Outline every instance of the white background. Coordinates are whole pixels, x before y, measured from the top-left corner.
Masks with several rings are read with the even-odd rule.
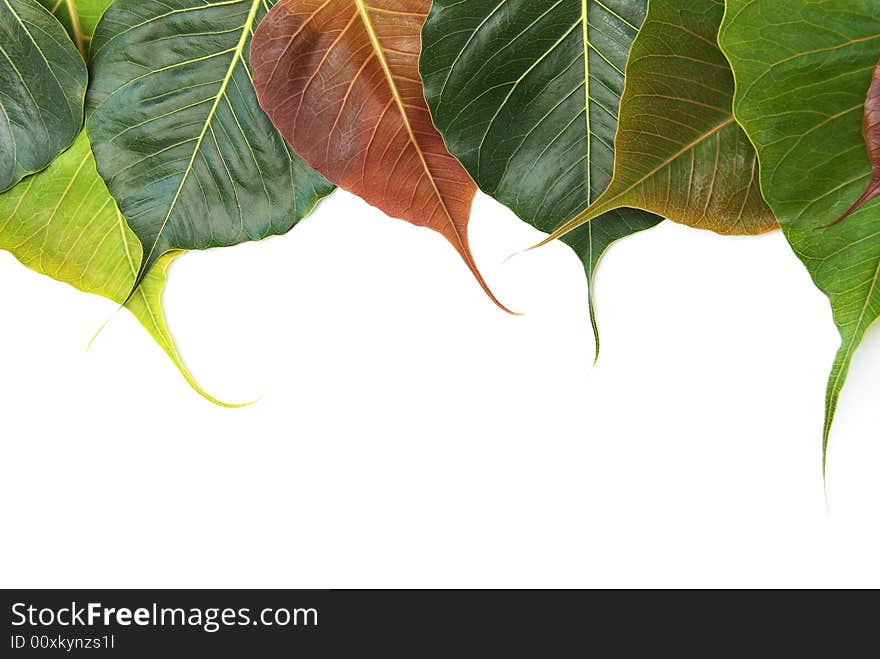
[[[191,368],[211,392],[233,402],[264,396],[259,404],[239,412],[215,408],[192,393],[151,339],[128,314],[118,314],[88,355],[83,348],[115,305],[34,274],[0,253],[2,456],[0,460],[0,585],[7,587],[880,587],[880,377],[880,330],[869,335],[845,392],[833,440],[827,514],[821,474],[821,431],[825,382],[838,342],[826,302],[779,234],[756,239],[727,239],[669,224],[622,242],[608,254],[597,285],[604,354],[594,370],[583,270],[575,255],[561,243],[502,263],[507,255],[536,241],[539,234],[487,197],[479,197],[470,234],[477,260],[499,296],[525,317],[508,317],[489,303],[450,246],[437,235],[389,218],[340,191],[288,236],[231,249],[185,255],[172,270],[166,300],[170,325]]]

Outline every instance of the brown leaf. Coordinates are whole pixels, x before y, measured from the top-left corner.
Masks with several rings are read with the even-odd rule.
[[[830,227],[841,223],[874,199],[880,196],[880,61],[874,71],[871,85],[868,92],[865,107],[863,130],[865,140],[872,166],[872,177],[865,192],[850,209],[845,212],[840,218],[825,227]]]
[[[431,0],[281,0],[263,20],[253,39],[251,61],[260,104],[298,155],[335,185],[360,196],[389,215],[437,231],[452,243],[492,300],[504,309],[489,289],[475,263],[468,244],[467,227],[477,187],[464,169],[449,153],[434,126],[424,98],[418,63],[421,45],[421,30],[430,9]]]

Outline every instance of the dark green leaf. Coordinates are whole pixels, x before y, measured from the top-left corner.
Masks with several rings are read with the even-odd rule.
[[[87,81],[87,68],[61,24],[35,0],[0,0],[0,192],[9,189],[27,175],[44,169],[64,150],[69,147],[82,127],[84,98]]]
[[[434,119],[449,148],[484,190],[540,230],[550,232],[589,205],[611,181],[614,160],[613,143],[628,51],[645,14],[646,0],[556,0],[545,2],[530,0],[436,0],[423,32],[422,74],[427,98]],[[656,225],[661,218],[638,210],[618,209],[564,238],[584,262],[591,283],[601,255],[615,240]]]
[[[197,0],[116,0],[99,23],[91,50],[92,80],[89,91],[89,107],[93,109],[87,123],[99,171],[143,246],[145,255],[136,284],[163,253],[178,249],[201,249],[232,245],[285,233],[310,212],[320,198],[331,192],[333,188],[292,153],[257,103],[248,62],[252,32],[273,3],[262,0],[230,0],[210,4]]]

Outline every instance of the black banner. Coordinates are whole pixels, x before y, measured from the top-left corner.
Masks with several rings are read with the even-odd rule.
[[[506,645],[521,650],[531,646],[542,655],[549,650],[577,647],[598,630],[610,631],[621,611],[597,593],[474,591],[261,591],[232,590],[182,591],[153,590],[65,591],[3,591],[3,605],[6,633],[0,657],[51,653],[57,656],[70,653],[125,657],[204,656],[211,651],[240,656],[283,656],[335,657],[379,652],[379,656],[420,656],[423,652],[441,649],[460,655],[482,650],[495,652]]]
[[[31,590],[2,592],[6,633],[0,657],[76,655],[154,658],[204,656],[277,657],[331,657],[512,656],[559,657],[580,656],[652,656],[660,651],[699,650],[699,656],[713,656],[721,650],[790,652],[809,630],[828,629],[828,614],[799,596],[801,611],[791,605],[790,594],[743,593],[580,591],[293,591],[208,590],[204,591],[126,590]],[[874,629],[875,611],[870,607],[848,619],[848,633],[833,642],[838,650],[856,637],[849,633]],[[812,637],[809,648],[818,650],[822,641]]]

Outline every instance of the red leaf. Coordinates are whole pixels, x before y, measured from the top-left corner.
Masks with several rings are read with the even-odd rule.
[[[464,169],[448,152],[433,124],[424,98],[418,63],[421,45],[421,30],[431,6],[431,0],[281,0],[265,17],[253,38],[251,58],[255,85],[261,105],[298,155],[335,185],[360,196],[389,215],[437,231],[452,243],[492,300],[506,310],[488,288],[475,263],[468,244],[467,227],[477,187]]]
[[[865,107],[863,131],[865,140],[872,165],[872,178],[866,190],[856,203],[837,220],[826,227],[830,227],[841,223],[865,205],[880,195],[880,61],[873,73],[872,83],[868,92]]]

